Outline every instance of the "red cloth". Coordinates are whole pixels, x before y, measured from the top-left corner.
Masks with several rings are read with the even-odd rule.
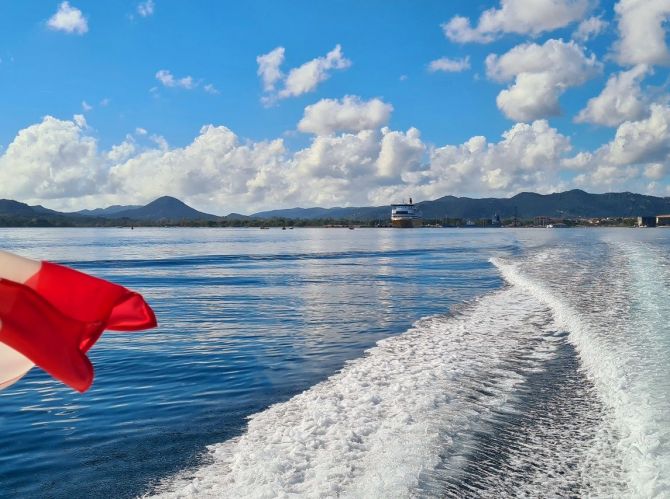
[[[43,262],[40,271],[23,284],[0,279],[0,340],[26,357],[53,376],[82,393],[89,388],[93,380],[93,367],[85,354],[98,339],[105,329],[128,331],[151,328],[157,325],[153,311],[140,295],[123,287],[60,265]]]

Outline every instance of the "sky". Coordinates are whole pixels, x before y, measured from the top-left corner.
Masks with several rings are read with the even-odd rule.
[[[670,51],[667,40],[670,0],[439,0],[291,1],[75,0],[1,0],[0,9],[0,197],[67,211],[121,204],[143,204],[163,195],[172,195],[201,210],[216,214],[247,213],[276,208],[385,205],[412,197],[416,202],[446,196],[505,197],[524,191],[546,193],[578,188],[593,192],[630,191],[670,197]]]

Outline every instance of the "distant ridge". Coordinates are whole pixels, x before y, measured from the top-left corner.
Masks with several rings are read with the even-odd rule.
[[[652,215],[662,213],[670,213],[670,198],[665,198],[627,192],[619,193],[591,194],[578,189],[545,195],[529,192],[523,192],[510,198],[475,198],[447,196],[431,201],[425,201],[417,203],[425,218],[442,219],[447,217],[454,218],[490,218],[495,212],[502,218],[510,218],[516,215],[520,218],[532,218],[537,216],[560,217],[631,217],[641,215]],[[297,208],[259,212],[250,216],[253,218],[291,218],[307,220],[321,218],[368,220],[384,220],[390,216],[390,203],[395,201],[389,199],[389,205],[374,207],[329,208]]]
[[[40,205],[35,205],[31,206],[25,203],[19,202],[14,200],[0,199],[0,215],[11,216],[33,216],[50,215],[63,216],[64,214],[60,212],[46,208]]]
[[[157,223],[206,222],[219,220],[221,217],[195,210],[176,198],[165,196],[155,200],[144,206],[124,206],[118,205],[90,210],[83,210],[72,213],[65,213],[51,210],[39,205],[33,206],[17,201],[4,199],[0,199],[0,226],[84,226],[107,225],[113,224],[117,221],[123,224],[134,221],[152,224]]]
[[[390,200],[388,205],[374,207],[296,208],[258,212],[249,216],[235,213],[222,217],[198,211],[173,197],[163,196],[143,206],[123,206],[119,205],[70,213],[63,213],[40,206],[33,206],[14,200],[0,199],[0,226],[10,227],[31,226],[102,226],[131,225],[135,222],[146,225],[181,224],[210,225],[248,225],[275,218],[291,219],[297,221],[326,220],[388,223],[391,202],[398,200]],[[425,219],[485,219],[497,214],[503,219],[509,219],[516,215],[521,220],[540,216],[556,218],[623,217],[645,216],[670,213],[670,197],[658,197],[627,192],[618,193],[592,194],[576,189],[545,195],[525,191],[510,198],[476,198],[445,196],[434,200],[417,203]]]
[[[140,205],[113,205],[106,208],[97,208],[92,210],[86,209],[75,212],[77,214],[85,216],[96,216],[107,217],[112,216],[119,212],[130,210],[143,207]]]
[[[111,218],[126,218],[145,221],[148,220],[169,220],[173,221],[180,220],[218,220],[220,217],[193,209],[178,199],[168,196],[163,196],[142,207],[118,211],[107,216]]]

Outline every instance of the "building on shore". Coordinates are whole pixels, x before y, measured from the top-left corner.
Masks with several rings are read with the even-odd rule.
[[[637,219],[636,226],[639,227],[656,227],[657,223],[656,217],[652,216],[638,216]]]
[[[656,226],[659,227],[670,227],[670,214],[665,214],[667,215],[657,215],[656,218]]]

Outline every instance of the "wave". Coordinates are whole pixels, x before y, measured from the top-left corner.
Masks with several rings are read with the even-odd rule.
[[[659,369],[660,361],[648,346],[643,350],[629,329],[640,326],[632,309],[622,308],[638,290],[625,283],[649,281],[647,267],[623,266],[641,256],[618,248],[613,252],[617,270],[596,280],[588,264],[565,264],[553,274],[547,273],[546,262],[562,261],[564,248],[540,249],[528,259],[490,259],[509,285],[464,305],[451,314],[420,319],[408,332],[379,342],[361,358],[348,363],[342,371],[289,400],[250,417],[246,432],[235,439],[209,446],[205,464],[163,481],[153,493],[161,497],[339,497],[546,496],[645,497],[662,496],[668,492],[668,426],[661,395],[645,388],[625,355],[651,358],[649,369]],[[659,329],[660,314],[649,327]],[[654,308],[639,305],[646,315]],[[660,376],[657,392],[667,377]]]
[[[589,275],[593,281],[590,292],[583,286],[575,286],[575,270],[570,270],[572,281],[561,279],[560,271],[546,282],[553,282],[553,286],[542,284],[536,275],[532,277],[520,270],[520,265],[492,257],[491,262],[498,268],[507,282],[532,294],[550,307],[559,327],[569,332],[568,339],[574,346],[589,378],[596,388],[596,394],[607,410],[610,419],[593,445],[589,458],[602,466],[620,469],[620,476],[613,472],[610,479],[625,484],[621,492],[634,497],[659,497],[670,493],[670,455],[664,445],[669,441],[670,431],[666,403],[668,384],[657,394],[646,385],[654,376],[654,372],[641,372],[654,356],[654,348],[667,353],[661,344],[652,342],[648,337],[666,329],[658,323],[634,324],[634,311],[630,308],[642,291],[634,288],[639,276],[625,274],[642,261],[646,263],[645,271],[656,267],[649,260],[650,254],[641,255],[631,248],[617,244],[609,261],[610,267],[598,275]],[[668,290],[658,286],[658,275],[655,280],[646,274],[645,282],[656,282],[655,297],[657,302],[663,302]],[[651,367],[662,371],[667,382],[667,358]],[[656,404],[659,394],[663,405]],[[603,445],[609,449],[603,454]]]
[[[576,440],[591,441],[581,433],[570,435],[570,423],[581,415],[565,417],[566,404],[553,401],[555,414],[538,404],[536,417],[524,418],[528,396],[543,387],[528,389],[529,380],[546,385],[546,367],[558,354],[572,356],[565,348],[565,335],[558,328],[549,307],[523,288],[513,285],[476,300],[455,314],[425,318],[404,334],[378,342],[365,356],[346,365],[342,371],[299,395],[251,417],[246,432],[240,437],[209,447],[209,463],[163,482],[155,493],[163,497],[272,497],[294,495],[310,497],[391,497],[421,495],[442,495],[449,491],[476,490],[491,497],[525,487],[538,493],[550,486],[559,493],[572,491],[580,479],[568,459],[561,460],[550,454],[542,456],[543,444],[557,426],[556,415],[563,417],[562,429],[553,437],[557,447],[566,447],[565,456],[581,446]],[[571,374],[584,391],[582,407],[588,406],[588,387],[578,373]],[[509,431],[516,424],[520,430],[525,423],[527,439],[518,442],[519,431]],[[564,381],[550,375],[552,387]]]

